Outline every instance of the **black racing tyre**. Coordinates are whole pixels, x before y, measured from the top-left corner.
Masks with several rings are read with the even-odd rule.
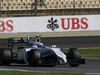
[[[77,48],[70,48],[68,52],[67,61],[68,59],[68,64],[72,67],[76,67],[80,65],[80,57],[81,59],[80,53]]]
[[[29,65],[30,66],[38,66],[39,64],[38,63],[41,58],[41,55],[39,50],[37,49],[31,49],[28,53],[27,51],[28,60],[27,58]]]
[[[10,65],[11,61],[11,53],[10,49],[6,48],[2,48],[4,49],[0,49],[0,65]]]

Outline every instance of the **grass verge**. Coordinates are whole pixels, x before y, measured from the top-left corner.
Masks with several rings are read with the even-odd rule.
[[[100,58],[100,48],[78,48],[78,49],[80,52],[82,58]],[[70,49],[66,48],[62,50],[64,53],[68,52],[68,50]]]
[[[44,35],[41,37],[59,37],[72,36],[99,36],[100,34],[79,34],[71,35],[73,34],[69,35]]]
[[[87,75],[85,74],[81,74],[69,73],[45,73],[33,72],[29,72],[17,71],[0,71],[0,75]]]
[[[60,37],[73,36],[100,36],[100,34],[74,34],[76,35],[70,34],[72,35],[43,35],[40,37]],[[5,38],[18,37],[34,37],[32,36],[0,36],[0,38]]]

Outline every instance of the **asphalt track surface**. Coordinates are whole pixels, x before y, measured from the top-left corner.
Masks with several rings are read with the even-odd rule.
[[[86,64],[81,64],[80,66],[76,67],[70,67],[68,64],[64,65],[58,65],[54,67],[29,67],[28,65],[16,64],[12,64],[9,66],[0,66],[1,69],[5,69],[9,70],[7,69],[12,70],[10,69],[15,70],[29,71],[32,72],[47,72],[60,73],[80,73],[93,74],[93,75],[96,74],[100,75],[100,59],[86,59]]]
[[[81,48],[94,47],[100,47],[100,36],[73,36],[75,37],[71,36],[73,37],[68,36],[70,37],[56,37],[58,38],[54,37],[52,37],[44,38],[46,37],[42,38],[42,39],[45,45],[49,45],[49,46],[53,44],[56,45],[58,46],[56,47],[65,48],[73,48],[71,47],[76,48]]]
[[[49,46],[53,45],[57,45],[57,47],[62,48],[85,48],[96,47],[100,47],[100,36],[74,36],[70,37],[42,37],[41,39],[44,44],[44,45]],[[0,48],[7,48],[8,47],[8,43],[7,39],[0,39]],[[15,43],[14,49],[16,47],[17,49],[17,45],[19,47],[27,45],[25,43],[21,44],[23,43],[19,44],[20,43],[16,44]]]
[[[22,70],[26,71],[39,72],[55,72],[70,73],[81,73],[94,74],[92,75],[96,74],[100,75],[100,59],[86,59],[86,64],[82,64],[78,67],[70,67],[68,64],[64,65],[58,65],[54,67],[29,67],[28,65],[16,64],[12,64],[9,66],[0,66],[1,71],[3,69]],[[82,36],[80,37],[59,37],[53,38],[55,37],[49,38],[51,37],[47,38],[44,38],[46,37],[42,38],[42,39],[44,43],[44,44],[48,45],[57,44],[58,47],[63,47],[61,48],[65,47],[67,48],[76,47],[80,48],[87,47],[100,47],[100,36]],[[0,48],[5,48],[9,47],[7,45],[7,42],[8,44],[7,39],[0,39]],[[17,46],[22,46],[26,44],[22,44],[20,45],[18,44],[14,47],[17,48]]]

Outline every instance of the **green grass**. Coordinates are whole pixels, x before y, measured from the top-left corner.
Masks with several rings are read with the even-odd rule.
[[[0,71],[0,75],[87,75],[85,74],[81,74],[69,73],[46,73],[34,72],[29,72],[17,71]]]
[[[78,49],[80,52],[82,58],[100,58],[100,48],[78,48]],[[65,54],[66,53],[68,52],[68,48],[66,48],[62,50]]]
[[[100,35],[100,34],[74,34],[76,35],[70,34],[72,35],[43,35],[40,37],[57,37],[70,36],[96,36]],[[4,38],[17,37],[33,37],[33,35],[31,36],[0,36],[0,38]]]
[[[70,36],[96,36],[100,35],[100,34],[74,34],[76,35],[70,34],[72,35],[44,35],[41,37],[57,37]]]
[[[100,48],[88,48],[86,49],[82,48],[84,49],[79,49],[80,52],[82,57],[85,58],[100,58]]]

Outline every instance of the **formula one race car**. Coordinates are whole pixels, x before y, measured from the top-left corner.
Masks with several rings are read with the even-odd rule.
[[[73,66],[76,67],[80,65],[80,63],[85,63],[85,59],[82,59],[80,55],[80,53],[77,48],[70,48],[67,54],[65,54],[59,49],[61,48],[56,48],[55,46],[51,47],[47,47],[43,45],[43,44],[38,36],[34,37],[30,37],[18,38],[9,38],[8,41],[8,48],[4,48],[0,49],[0,65],[10,65],[10,63],[14,63],[27,64],[31,66],[56,66],[58,64],[64,64],[68,63],[69,65],[73,67]],[[24,47],[18,47],[17,51],[19,52],[17,53],[13,53],[16,51],[12,49],[14,48],[13,47],[14,43],[20,44],[21,43],[26,43],[28,44]]]

